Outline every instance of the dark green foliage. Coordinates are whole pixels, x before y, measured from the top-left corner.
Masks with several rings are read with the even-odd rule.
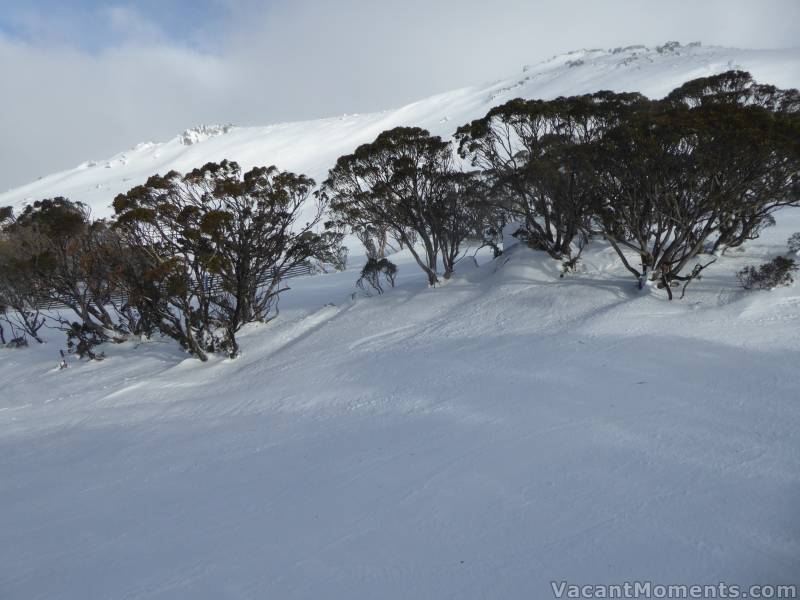
[[[103,341],[119,341],[130,335],[148,336],[157,331],[173,338],[194,355],[206,360],[208,352],[223,352],[231,356],[239,354],[235,334],[245,323],[274,319],[286,272],[311,258],[343,262],[339,234],[316,231],[323,208],[320,203],[315,213],[307,211],[314,182],[304,176],[261,167],[243,174],[236,163],[225,161],[219,164],[210,163],[183,176],[175,172],[154,177],[113,201],[118,220],[111,226],[102,221],[92,221],[85,206],[60,198],[35,202],[14,219],[11,211],[3,210],[0,243],[0,304],[6,306],[4,322],[40,341],[37,331],[45,324],[39,308],[52,304],[69,307],[78,319],[51,318],[68,335],[69,350],[94,359],[103,357],[93,349]],[[300,222],[301,209],[309,221]]]
[[[478,170],[466,173],[456,166],[453,144],[416,127],[397,127],[338,160],[320,191],[312,179],[267,166],[244,173],[236,162],[209,163],[184,175],[174,171],[156,176],[114,199],[115,223],[92,220],[87,207],[60,197],[35,202],[16,216],[10,208],[0,208],[0,341],[33,339],[42,342],[39,332],[46,322],[42,307],[54,304],[70,308],[76,317],[47,317],[68,334],[70,351],[95,359],[103,356],[94,349],[103,342],[161,332],[204,361],[210,352],[238,355],[237,332],[248,322],[266,322],[275,317],[288,272],[307,260],[344,269],[348,255],[340,243],[345,230],[354,233],[366,246],[368,260],[356,285],[369,293],[394,285],[397,267],[385,257],[390,250],[407,248],[433,285],[452,274],[468,240],[475,238],[498,253],[502,229],[508,222],[522,222],[521,239],[562,262],[562,275],[574,269],[589,239],[606,239],[642,288],[649,280],[673,299],[672,287],[685,287],[716,259],[701,259],[703,253],[716,255],[758,237],[780,207],[800,205],[800,92],[756,83],[747,72],[731,71],[685,83],[658,102],[638,94],[605,92],[545,101],[515,99],[456,131],[458,153]],[[780,257],[762,266],[745,268],[737,275],[747,289],[788,284],[797,268],[793,260]],[[790,252],[800,252],[800,233],[789,239]],[[329,202],[331,220],[319,227]]]
[[[521,236],[531,247],[543,250],[555,258],[573,264],[573,243],[588,226],[594,191],[594,144],[647,100],[638,94],[614,94],[610,92],[599,92],[594,94],[546,101],[517,99],[492,109],[486,116],[458,129],[456,135],[461,156],[483,170],[488,182],[487,202],[524,224]]]
[[[800,232],[795,232],[797,233],[792,234],[787,241],[788,251],[795,253],[800,253]]]
[[[600,145],[597,165],[600,174],[598,220],[600,232],[616,247],[626,266],[641,282],[651,273],[667,282],[683,279],[682,270],[711,242],[712,251],[735,246],[755,237],[766,226],[774,222],[770,214],[779,208],[800,202],[797,178],[800,171],[800,158],[790,140],[798,136],[797,120],[786,114],[773,112],[753,103],[740,104],[729,100],[731,92],[723,88],[720,99],[711,94],[696,102],[680,102],[675,92],[664,103],[652,103],[648,111],[640,111],[609,133]],[[641,268],[628,263],[619,247],[635,251],[640,256]],[[735,74],[734,81],[742,82],[742,74]],[[694,89],[692,81],[684,87]]]
[[[40,343],[44,342],[39,333],[46,321],[38,308],[41,298],[40,280],[36,278],[32,272],[32,253],[24,244],[28,236],[23,239],[15,226],[16,222],[12,209],[3,209],[0,222],[0,321],[6,324],[9,328],[14,347],[20,347],[19,341],[30,337]],[[5,344],[5,327],[0,335]]]
[[[101,335],[93,328],[87,327],[85,323],[72,322],[65,325],[67,337],[67,348],[69,353],[74,353],[80,358],[88,358],[94,360],[102,360],[105,355],[101,352],[95,352],[95,348],[105,342],[107,338]]]
[[[757,237],[763,228],[775,222],[771,214],[780,207],[800,204],[800,96],[797,91],[756,84],[748,73],[734,71],[689,82],[672,92],[664,101],[651,101],[641,95],[606,92],[549,101],[516,99],[491,110],[486,116],[458,129],[459,153],[485,172],[489,187],[483,205],[491,205],[524,224],[520,235],[528,244],[564,261],[564,271],[575,267],[576,255],[590,236],[606,238],[642,287],[647,280],[654,280],[671,295],[671,286],[697,278],[709,263],[690,265],[702,251],[723,251]]]
[[[747,290],[756,289],[771,289],[776,287],[790,285],[793,281],[792,273],[798,270],[798,266],[794,260],[782,256],[778,256],[771,261],[763,264],[757,267],[753,266],[746,267],[737,273],[737,277],[741,283],[742,287]]]
[[[6,255],[6,280],[20,297],[15,304],[26,304],[26,309],[17,308],[17,316],[36,314],[42,305],[56,304],[66,306],[76,314],[83,328],[101,340],[121,339],[127,332],[108,307],[113,290],[107,247],[115,236],[103,221],[91,221],[88,209],[83,205],[60,197],[40,201],[27,206],[16,219],[4,227],[4,242],[10,250]],[[67,332],[70,326],[55,318],[56,325]]]
[[[161,332],[178,340],[187,350],[205,361],[209,352],[223,352],[235,357],[239,352],[235,334],[245,324],[256,321],[267,322],[276,316],[279,294],[286,289],[284,279],[290,269],[312,258],[324,261],[341,258],[340,245],[341,235],[332,232],[316,233],[325,206],[320,201],[312,212],[308,212],[314,181],[304,176],[280,171],[274,167],[257,167],[244,174],[236,162],[207,163],[185,175],[174,172],[150,178],[147,183],[117,197],[114,202],[117,219],[115,227],[130,250],[132,260],[123,265],[121,279],[126,282],[130,298],[145,310],[139,312],[141,319],[154,323]],[[303,209],[309,221],[300,222]]]
[[[349,251],[347,247],[342,245],[332,246],[327,250],[321,253],[316,257],[316,261],[318,269],[323,272],[328,272],[330,267],[337,271],[343,271],[347,268],[347,264],[349,255]]]
[[[378,294],[382,294],[384,290],[381,281],[382,275],[385,282],[394,288],[397,269],[395,264],[385,258],[370,258],[362,269],[360,276],[356,283],[357,286],[369,295],[369,290],[364,286],[367,285]]]
[[[23,336],[18,336],[11,339],[6,345],[7,348],[18,349],[27,347],[28,345],[27,337]]]
[[[376,258],[382,258],[388,238],[410,251],[432,286],[438,282],[437,263],[440,257],[444,263],[445,275],[449,277],[460,254],[462,241],[475,229],[472,217],[477,196],[469,191],[475,186],[472,175],[457,172],[453,165],[453,151],[450,144],[420,128],[400,127],[381,133],[374,142],[358,147],[353,154],[341,157],[330,171],[320,196],[330,200],[333,219],[328,224],[333,228],[351,230],[364,240],[370,253]],[[422,246],[422,253],[415,246],[416,242]]]
[[[687,82],[672,91],[664,100],[669,103],[686,105],[690,107],[714,105],[757,106],[776,113],[796,113],[800,111],[800,92],[795,89],[780,89],[770,85],[756,83],[749,72],[733,70],[710,76],[698,78]]]
[[[699,116],[707,142],[700,149],[706,173],[716,170],[714,178],[707,177],[714,184],[707,186],[707,193],[730,199],[720,210],[713,247],[715,251],[739,246],[748,240],[755,239],[763,228],[775,223],[770,214],[781,207],[796,204],[800,195],[800,92],[795,89],[779,89],[774,86],[756,83],[748,72],[731,71],[687,82],[668,95],[664,103],[677,107],[688,107]]]

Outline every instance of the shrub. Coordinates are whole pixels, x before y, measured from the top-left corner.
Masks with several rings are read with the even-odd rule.
[[[771,261],[763,264],[758,267],[752,266],[748,266],[737,273],[737,277],[741,283],[742,287],[747,290],[756,289],[771,289],[776,287],[790,285],[793,281],[792,272],[797,271],[798,267],[795,260],[779,256]]]
[[[11,339],[5,347],[15,349],[24,348],[28,346],[27,337],[23,336],[18,336]]]
[[[369,258],[362,270],[356,285],[370,296],[370,292],[365,288],[365,284],[368,285],[379,294],[382,294],[384,290],[381,284],[381,276],[392,287],[394,287],[397,268],[395,264],[385,258]]]
[[[797,233],[792,234],[787,241],[788,248],[790,252],[796,253],[800,253],[800,232],[795,232]]]
[[[67,338],[67,348],[69,353],[74,353],[80,358],[88,358],[94,360],[102,360],[104,357],[104,353],[96,353],[95,348],[108,340],[93,328],[87,327],[85,323],[71,322],[73,323],[65,323]]]

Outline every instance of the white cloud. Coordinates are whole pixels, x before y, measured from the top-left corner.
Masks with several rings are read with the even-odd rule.
[[[224,60],[175,47],[130,45],[114,48],[95,55],[65,47],[41,47],[0,37],[0,70],[4,78],[3,92],[0,96],[0,130],[3,134],[0,144],[0,184],[4,189],[58,169],[69,168],[89,158],[101,158],[122,150],[138,141],[168,137],[200,121],[213,121],[225,115],[232,99],[229,90],[235,87],[229,76],[230,70]]]
[[[129,7],[121,5],[112,5],[102,9],[103,14],[113,31],[125,39],[134,39],[141,42],[148,41],[163,40],[164,36],[162,32],[156,24],[142,16],[139,12]]]

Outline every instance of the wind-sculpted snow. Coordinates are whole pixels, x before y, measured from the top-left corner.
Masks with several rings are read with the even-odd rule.
[[[352,298],[359,264],[344,273],[293,279],[278,321],[243,332],[241,358],[202,363],[179,352],[173,342],[112,345],[101,363],[71,361],[68,370],[56,370],[61,333],[49,332],[47,345],[0,353],[0,598],[246,599],[251,598],[407,599],[548,598],[551,581],[763,584],[796,582],[800,559],[797,499],[800,492],[800,369],[800,287],[746,293],[737,287],[735,270],[776,254],[791,231],[800,230],[800,212],[783,211],[768,235],[715,265],[682,302],[667,302],[659,290],[636,291],[609,247],[593,244],[579,273],[560,279],[558,263],[519,246],[494,261],[479,254],[480,268],[465,259],[454,281],[432,290],[407,255],[393,255],[400,266],[399,286],[380,297]]]
[[[606,50],[581,50],[554,57],[539,64],[526,66],[521,74],[486,85],[470,87],[437,95],[394,110],[364,115],[352,115],[302,122],[253,127],[211,126],[189,130],[167,142],[142,144],[109,159],[86,162],[76,169],[54,174],[0,195],[0,206],[22,204],[47,197],[62,196],[89,204],[97,216],[108,216],[114,196],[144,182],[151,175],[175,169],[184,173],[209,161],[236,160],[246,168],[274,164],[280,168],[301,172],[321,181],[340,155],[352,152],[359,144],[371,141],[383,130],[402,125],[422,126],[436,134],[449,137],[459,125],[484,115],[491,107],[516,97],[546,98],[592,92],[602,89],[617,91],[638,91],[653,97],[661,97],[686,80],[732,69],[748,69],[759,81],[785,87],[800,87],[800,49],[782,50],[745,50],[693,45],[681,46],[666,44],[655,48],[636,46]]]
[[[233,125],[201,125],[196,127],[185,130],[179,137],[179,142],[184,145],[188,146],[202,142],[212,137],[228,134],[234,128]]]

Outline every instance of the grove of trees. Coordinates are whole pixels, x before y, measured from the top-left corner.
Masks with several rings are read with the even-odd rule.
[[[342,236],[352,232],[364,243],[368,259],[358,282],[382,293],[385,283],[393,287],[397,269],[387,258],[388,248],[406,248],[433,287],[453,275],[470,239],[499,250],[498,239],[506,223],[519,223],[518,239],[562,262],[564,273],[575,268],[586,245],[597,239],[607,242],[640,288],[652,281],[672,299],[674,286],[686,287],[729,248],[740,246],[774,223],[773,213],[784,206],[800,206],[800,92],[756,83],[747,72],[732,71],[687,82],[659,101],[634,93],[602,92],[550,100],[513,100],[458,128],[452,142],[415,127],[396,127],[338,159],[320,188],[306,176],[260,166],[244,173],[236,162],[209,163],[186,174],[157,175],[114,200],[114,218],[94,221],[84,205],[61,198],[40,200],[15,215],[10,209],[0,209],[0,342],[28,337],[41,342],[41,327],[54,326],[66,332],[74,352],[99,358],[93,349],[99,343],[158,333],[172,338],[201,361],[217,351],[235,357],[240,351],[235,335],[246,324],[274,319],[289,270],[310,260],[342,266]],[[46,307],[50,304],[69,308],[69,319]],[[748,282],[760,273],[747,271]]]
[[[317,231],[325,208],[311,195],[316,184],[305,176],[268,168],[255,168],[243,174],[237,163],[225,161],[219,164],[210,163],[185,175],[174,172],[155,177],[114,199],[115,218],[111,222],[93,221],[83,205],[60,198],[33,203],[16,218],[7,215],[0,245],[0,294],[6,309],[6,321],[14,330],[40,340],[37,333],[44,321],[40,308],[47,303],[67,307],[77,321],[60,318],[56,310],[50,319],[71,338],[71,345],[81,354],[94,356],[92,348],[101,342],[159,333],[172,338],[197,358],[206,360],[209,353],[222,352],[234,358],[239,352],[236,334],[246,323],[270,321],[277,313],[279,295],[286,289],[285,276],[290,269],[310,259],[326,260],[337,254],[342,235],[331,231]]]

